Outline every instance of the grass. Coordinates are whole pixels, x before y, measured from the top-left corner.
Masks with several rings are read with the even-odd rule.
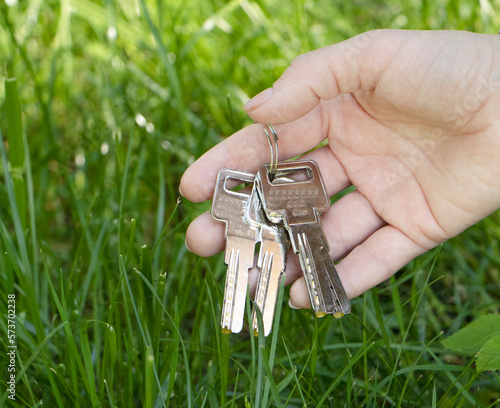
[[[27,0],[11,7],[0,5],[0,36],[2,84],[0,88],[0,310],[7,311],[7,294],[16,295],[16,402],[7,399],[7,370],[0,375],[0,406],[185,407],[327,406],[332,407],[494,407],[500,397],[500,378],[497,372],[476,372],[472,356],[450,352],[439,342],[478,316],[500,312],[500,255],[498,247],[500,214],[496,213],[460,236],[409,263],[397,276],[353,301],[353,313],[340,320],[314,318],[309,311],[289,310],[287,289],[283,287],[272,336],[253,338],[246,328],[239,336],[220,333],[219,320],[225,269],[221,255],[206,260],[186,252],[183,235],[190,221],[211,204],[195,205],[179,198],[177,188],[182,171],[198,156],[228,135],[250,122],[240,107],[249,97],[272,84],[296,55],[349,37],[372,28],[461,29],[495,34],[500,26],[499,1],[422,0],[333,2],[329,1],[224,1],[82,0]],[[1,358],[6,363],[7,318],[0,319]]]

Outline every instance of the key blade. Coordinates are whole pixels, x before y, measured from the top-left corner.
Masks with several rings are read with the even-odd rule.
[[[269,301],[269,297],[272,296],[272,283],[273,278],[272,269],[274,257],[272,252],[265,251],[264,255],[260,255],[261,261],[258,266],[261,268],[258,279],[255,295],[255,300],[254,309],[252,315],[252,324],[254,335],[257,335],[259,330],[256,312],[256,307],[260,310],[262,317],[264,332],[264,336],[268,335],[271,328],[269,322],[269,313],[264,313],[270,309]],[[273,314],[270,315],[272,325]]]
[[[244,312],[246,301],[248,281],[248,270],[253,266],[254,260],[254,247],[249,245],[248,240],[235,237],[228,237],[226,251],[226,255],[228,267],[226,278],[221,320],[221,325],[223,332],[228,333],[230,332],[237,333],[242,330],[244,318]]]
[[[218,175],[211,211],[213,218],[226,224],[225,232],[226,240],[225,262],[228,266],[226,277],[221,319],[222,331],[227,333],[232,332],[236,333],[242,330],[243,324],[248,282],[248,270],[253,266],[255,245],[260,229],[248,223],[245,216],[250,193],[245,191],[234,191],[228,188],[228,183],[230,179],[240,183],[254,183],[254,174],[228,169],[222,169]]]
[[[317,316],[323,313],[328,313],[323,297],[319,280],[317,275],[317,271],[312,252],[306,234],[297,233],[297,235],[292,238],[292,242],[296,243],[296,249],[295,251],[298,255],[306,284],[311,306]]]
[[[351,312],[351,305],[336,269],[332,259],[330,257],[328,251],[321,247],[319,259],[323,260],[322,264],[317,263],[317,269],[323,269],[325,272],[319,275],[326,277],[324,284],[329,286],[332,291],[335,307],[332,313],[334,317],[339,318]]]
[[[329,255],[329,247],[320,224],[305,224],[292,226],[292,242],[296,242],[300,261],[302,267],[311,305],[317,316],[321,317],[327,314],[332,314],[337,317],[350,312],[350,303],[332,260]]]
[[[254,308],[252,316],[252,324],[254,335],[257,335],[259,330],[256,310],[259,309],[262,315],[264,336],[268,336],[272,328],[279,286],[286,264],[286,257],[290,244],[289,239],[282,224],[273,224],[266,218],[256,184],[255,183],[249,200],[246,214],[247,220],[250,224],[258,226],[260,230],[259,237],[261,244],[257,265],[260,269],[256,290]]]
[[[271,330],[275,313],[276,303],[280,284],[286,264],[286,256],[289,245],[286,235],[279,235],[271,239],[265,237],[262,242],[259,256],[258,265],[261,269],[258,280],[255,297],[255,307],[258,307],[262,315],[264,332],[264,336],[268,336]],[[258,323],[255,309],[252,315],[252,323],[254,334],[258,333]]]

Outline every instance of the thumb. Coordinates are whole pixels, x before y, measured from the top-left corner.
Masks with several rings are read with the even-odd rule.
[[[282,75],[273,85],[250,100],[244,107],[249,116],[254,120],[261,123],[277,124],[290,122],[301,117],[309,112],[318,105],[321,100],[330,100],[340,95],[361,90],[366,91],[374,89],[378,78],[385,68],[392,55],[392,50],[396,49],[393,42],[401,32],[390,30],[378,30],[364,33],[345,41],[301,55],[294,59]]]

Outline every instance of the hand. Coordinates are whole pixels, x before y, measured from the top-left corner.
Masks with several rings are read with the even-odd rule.
[[[322,221],[334,261],[342,259],[336,268],[350,299],[390,277],[412,259],[463,231],[500,207],[500,40],[498,36],[456,32],[421,32],[384,30],[365,33],[343,42],[299,56],[272,87],[245,104],[246,111],[256,122],[275,125],[279,138],[280,161],[308,151],[328,137],[328,145],[305,155],[319,163],[329,196],[333,195],[352,184],[357,189],[342,198],[323,214]],[[270,159],[269,147],[261,125],[255,124],[241,130],[206,153],[184,173],[180,188],[184,196],[194,202],[211,199],[218,171],[223,167],[255,172],[260,165]],[[190,250],[202,256],[210,256],[224,249],[224,225],[214,222],[207,212],[192,222],[186,234],[186,242]],[[286,271],[287,283],[295,281],[290,292],[291,301],[295,307],[310,307],[305,285],[296,256],[290,256]]]

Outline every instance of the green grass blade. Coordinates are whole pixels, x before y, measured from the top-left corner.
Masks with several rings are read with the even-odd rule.
[[[155,363],[154,362],[154,356],[151,347],[148,346],[146,349],[145,358],[146,362],[145,363],[145,402],[144,407],[153,407],[153,394],[155,385],[154,370]]]
[[[132,217],[131,222],[131,226],[127,251],[125,263],[125,266],[128,266],[129,261],[132,254],[133,240],[134,242],[136,227],[136,219]]]
[[[151,335],[154,333],[154,312],[153,295],[148,286],[143,280],[141,291],[144,297],[142,307],[143,315],[147,324],[147,328]],[[151,259],[151,254],[148,246],[144,244],[141,248],[140,263],[141,271],[145,279],[152,283],[153,281]]]
[[[169,406],[170,398],[174,389],[175,383],[175,375],[172,375],[177,372],[178,357],[179,353],[180,334],[178,330],[174,330],[174,336],[169,353],[170,357],[170,368],[169,373],[171,374],[168,388],[167,399],[167,406]],[[179,328],[180,318],[177,306],[177,300],[174,300],[174,319],[173,323],[176,329]]]
[[[158,201],[156,215],[156,222],[155,241],[159,242],[163,232],[165,229],[163,226],[165,218],[166,192],[165,180],[163,163],[161,153],[161,148],[159,140],[157,144],[158,168]],[[160,269],[160,253],[155,251],[153,255],[152,254],[153,260],[154,270],[157,271]],[[155,276],[153,280],[157,280],[157,276]]]
[[[133,146],[134,138],[135,127],[133,127],[132,132],[130,136],[129,143],[125,160],[124,168],[120,188],[119,212],[118,233],[118,250],[120,255],[122,254],[121,237],[121,232],[123,217],[123,210],[125,202],[125,198],[128,186],[128,176]],[[117,162],[118,160],[118,154],[117,156]]]
[[[188,407],[192,407],[192,388],[189,368],[186,347],[181,335],[179,331],[179,327],[175,323],[175,321],[166,309],[163,303],[163,300],[159,298],[150,282],[147,281],[143,275],[140,272],[139,275],[144,281],[152,292],[158,305],[162,307],[163,311],[173,326],[174,330],[177,334],[179,338],[179,343],[181,347],[183,355],[184,361],[184,366],[186,374],[186,381],[187,401]]]
[[[177,103],[177,108],[185,136],[190,134],[190,125],[186,118],[185,109],[184,96],[182,90],[182,86],[178,76],[177,70],[168,57],[168,50],[162,39],[159,31],[152,20],[147,6],[144,0],[139,0],[140,6],[152,35],[156,44],[158,53],[169,78],[171,87],[173,88]]]
[[[343,368],[341,372],[336,373],[336,378],[330,385],[326,390],[323,396],[318,403],[318,407],[322,405],[331,393],[338,385],[341,381],[344,375],[350,370],[352,365],[356,364],[373,346],[374,343],[364,344],[363,348],[358,351],[353,357],[348,366]]]
[[[18,246],[20,251],[22,263],[20,265],[23,272],[29,276],[32,274],[31,265],[28,254],[26,241],[25,239],[23,225],[21,219],[20,210],[17,204],[15,196],[14,183],[9,168],[8,162],[5,151],[3,137],[0,130],[0,149],[1,161],[4,173],[5,185],[12,215],[12,222],[13,220]]]
[[[5,98],[6,96],[5,106],[7,118],[8,132],[10,169],[14,186],[15,197],[21,224],[24,230],[26,226],[26,184],[24,175],[25,157],[24,137],[23,136],[21,110],[21,105],[19,99],[16,79],[5,79]]]
[[[39,252],[37,232],[37,215],[35,203],[35,192],[32,171],[31,160],[29,146],[26,135],[23,133],[25,152],[25,171],[27,188],[29,223],[29,228],[31,235],[31,242],[33,269],[33,275],[35,291],[38,300],[40,298],[39,267]]]
[[[293,378],[295,382],[295,386],[294,389],[296,388],[297,389],[299,393],[300,399],[303,405],[306,406],[307,404],[306,400],[301,388],[300,379],[297,375],[297,371],[296,367],[293,363],[291,356],[285,341],[283,343],[287,357],[290,367],[292,368]],[[290,396],[290,398],[292,394],[291,392]],[[287,405],[289,404],[284,404]]]
[[[114,407],[115,405],[113,401],[113,400],[108,384],[108,383],[105,378],[103,381],[106,389],[106,394],[108,399],[109,405],[110,407]]]
[[[216,367],[212,361],[208,362],[207,372],[208,388],[207,392],[209,405],[211,407],[218,408],[219,404],[215,390],[216,374]]]
[[[69,358],[71,364],[76,366],[84,380],[85,387],[90,394],[92,395],[91,386],[88,382],[88,378],[84,367],[84,363],[82,362],[74,336],[69,325],[65,325],[64,329],[70,351]],[[62,322],[69,322],[69,317],[67,311],[67,306],[64,297],[60,299],[56,292],[51,279],[49,275],[48,268],[42,253],[42,259],[44,263],[46,277],[48,282],[52,297],[61,318]],[[74,369],[71,369],[72,377],[72,384],[75,391],[78,389],[78,381],[76,377],[76,373]]]
[[[19,286],[23,291],[27,299],[36,299],[36,293],[31,279],[21,270],[22,262],[20,262],[15,250],[14,245],[8,234],[7,228],[0,217],[0,231],[6,252],[1,256],[6,256],[11,267],[18,281]],[[36,302],[28,302],[27,307],[31,321],[35,328],[37,338],[41,341],[44,337],[44,328]]]
[[[95,382],[94,366],[92,361],[91,352],[89,344],[88,333],[88,324],[87,322],[83,324],[80,333],[80,342],[83,360],[84,361],[86,377],[87,377],[88,390],[90,395],[90,400],[93,407],[97,406],[97,395],[96,391]]]
[[[40,355],[43,351],[47,344],[55,334],[56,334],[68,324],[68,322],[63,322],[51,331],[45,338],[36,348],[27,360],[22,364],[22,368],[16,374],[16,384],[23,379],[28,382],[26,375],[27,371],[33,363]],[[8,396],[9,392],[7,390],[0,398],[0,406],[3,406]],[[58,401],[60,406],[62,403],[62,397],[55,392]],[[53,391],[57,391],[57,388]]]
[[[271,373],[274,366],[276,351],[278,343],[279,325],[281,317],[281,312],[283,304],[284,288],[284,280],[283,277],[280,281],[276,303],[276,307],[273,325],[269,355],[269,359],[268,363],[270,366]],[[267,401],[271,385],[275,386],[274,385],[274,381],[269,381],[273,379],[271,377],[266,383],[264,393],[263,405],[267,407]],[[278,393],[275,389],[274,394]],[[259,327],[259,333],[260,331],[260,325]],[[281,400],[279,403],[281,404]]]

